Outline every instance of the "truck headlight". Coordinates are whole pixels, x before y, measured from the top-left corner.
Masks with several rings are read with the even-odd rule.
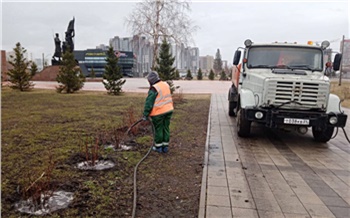
[[[337,123],[338,121],[337,117],[335,116],[333,116],[329,118],[329,123],[333,125]]]
[[[259,111],[255,113],[255,118],[258,119],[262,119],[263,117],[263,113]]]

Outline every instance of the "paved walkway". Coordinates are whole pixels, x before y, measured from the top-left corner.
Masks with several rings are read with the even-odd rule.
[[[270,137],[263,131],[258,131],[252,139],[243,139],[237,138],[234,119],[230,118],[227,113],[228,105],[226,94],[213,94],[211,98],[207,142],[205,155],[199,213],[199,218],[236,217],[264,217],[268,218],[279,217],[350,217],[350,146],[341,132],[336,138],[325,144],[313,142],[312,137],[308,136],[297,136],[289,133],[282,137],[287,139],[278,141],[278,137]],[[350,133],[349,124],[345,130]]]

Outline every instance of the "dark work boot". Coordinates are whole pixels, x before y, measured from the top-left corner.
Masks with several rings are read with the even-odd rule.
[[[168,146],[163,146],[162,149],[163,154],[164,153],[168,153],[169,149],[168,150]]]
[[[162,153],[162,147],[158,147],[154,146],[152,148],[153,151],[159,152],[157,153]]]

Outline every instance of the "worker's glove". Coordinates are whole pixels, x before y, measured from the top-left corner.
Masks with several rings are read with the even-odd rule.
[[[142,118],[143,122],[144,121],[148,120],[148,117],[144,116]]]

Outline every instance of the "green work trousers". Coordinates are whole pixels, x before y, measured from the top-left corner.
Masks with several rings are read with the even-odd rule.
[[[172,115],[173,112],[172,111],[167,113],[150,117],[152,118],[152,122],[154,126],[155,130],[154,139],[156,148],[157,147],[165,147],[169,145],[170,135],[170,130],[169,125],[170,127],[170,122]]]

